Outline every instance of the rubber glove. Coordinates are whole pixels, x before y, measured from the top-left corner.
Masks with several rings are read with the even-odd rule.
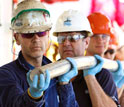
[[[94,76],[101,71],[101,70],[103,66],[104,60],[102,59],[103,58],[97,55],[95,55],[95,57],[97,60],[97,65],[91,68],[83,70],[83,73],[84,77],[88,75],[93,75]]]
[[[117,87],[120,88],[124,85],[124,77],[117,83]]]
[[[59,76],[58,80],[60,81],[58,82],[66,82],[67,83],[74,77],[78,74],[77,65],[74,59],[68,57],[66,58],[71,64],[71,70],[64,74],[60,76]]]
[[[30,88],[29,86],[28,92],[29,96],[35,99],[36,99],[40,98],[43,94],[43,90],[44,92],[48,87],[50,83],[50,75],[48,70],[45,71],[46,75],[45,76],[42,74],[41,73],[38,78],[38,75],[35,75],[33,79],[33,82],[30,78],[30,70],[27,74],[27,80],[29,84]],[[39,81],[38,79],[39,77]]]
[[[112,73],[113,78],[115,83],[118,88],[119,88],[123,85],[124,81],[123,77],[124,79],[124,73],[122,65],[120,61],[118,60],[116,61],[118,65],[118,67],[117,71],[113,72]]]

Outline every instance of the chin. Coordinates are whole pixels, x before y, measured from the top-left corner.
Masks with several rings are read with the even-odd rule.
[[[32,55],[35,59],[36,58],[43,56],[43,54],[41,53],[35,53]]]
[[[74,55],[64,55],[63,58],[66,59],[68,57],[74,57]]]

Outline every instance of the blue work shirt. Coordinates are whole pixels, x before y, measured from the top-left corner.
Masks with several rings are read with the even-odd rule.
[[[92,107],[91,99],[90,98],[88,89],[85,81],[83,76],[83,72],[82,72],[76,77],[76,79],[72,81],[74,82],[72,82],[75,93],[76,99],[80,107]],[[112,76],[109,71],[105,70],[107,69],[102,69],[102,71],[97,74],[96,73],[96,78],[98,82],[106,94],[112,98],[114,100],[118,107],[120,107],[118,100],[118,97],[116,87],[113,80]],[[97,92],[97,89],[96,90]]]
[[[31,69],[34,67],[27,63],[23,56],[21,52],[20,51],[18,59],[5,65],[1,67],[0,68],[0,107],[78,107],[78,105],[75,99],[75,93],[74,95],[72,84],[70,83],[66,85],[58,85],[58,80],[55,78],[50,81],[50,84],[48,88],[45,92],[43,96],[40,100],[35,100],[28,96],[27,90],[29,87],[26,76],[26,73]],[[42,65],[46,65],[47,64],[52,62],[44,56],[43,57]]]

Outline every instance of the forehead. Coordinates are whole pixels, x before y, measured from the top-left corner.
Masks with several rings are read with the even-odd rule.
[[[103,36],[101,35],[110,36],[107,34],[93,34],[93,36],[91,37],[98,36]]]
[[[69,35],[72,34],[70,35],[76,34],[80,34],[82,32],[61,32],[57,34],[60,35]]]

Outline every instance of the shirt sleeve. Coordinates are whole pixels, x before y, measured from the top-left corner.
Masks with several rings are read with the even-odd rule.
[[[59,96],[59,106],[62,107],[79,107],[75,97],[75,92],[74,94],[72,83],[70,83],[66,85],[58,85],[58,88],[57,88]]]
[[[24,90],[20,84],[19,83],[20,81],[15,79],[13,74],[9,70],[1,69],[0,67],[0,107],[28,107],[26,106],[31,107],[42,107],[42,106],[44,103],[44,97],[43,97],[39,100],[37,101],[33,99],[32,99],[28,96],[27,89],[25,92]]]
[[[108,70],[104,69],[102,69],[102,71],[96,75],[96,77],[99,83],[103,89],[106,94],[112,98],[115,103],[116,103],[118,107],[120,107],[120,105],[118,99],[117,91],[116,86],[114,82],[111,74]]]

